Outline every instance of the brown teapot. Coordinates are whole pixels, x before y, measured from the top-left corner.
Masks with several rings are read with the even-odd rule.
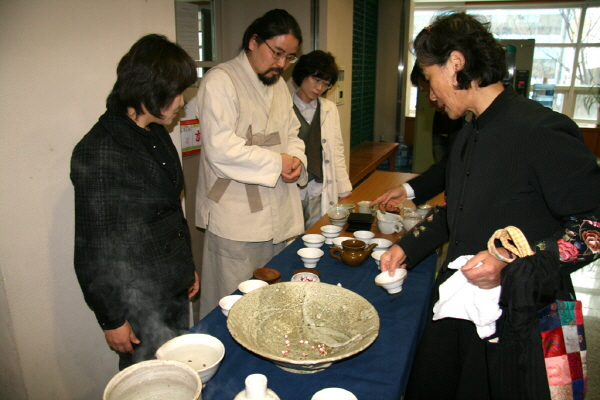
[[[342,248],[334,246],[330,248],[330,253],[331,257],[335,258],[347,265],[353,267],[359,266],[361,264],[368,258],[372,251],[377,245],[377,243],[373,243],[367,247],[365,242],[360,240],[353,239],[342,242]]]

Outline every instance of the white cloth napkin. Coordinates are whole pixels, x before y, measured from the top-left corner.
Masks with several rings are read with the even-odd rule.
[[[482,289],[469,282],[460,270],[473,256],[469,255],[459,257],[448,265],[449,268],[459,270],[455,273],[445,282],[439,288],[440,298],[433,308],[434,313],[433,320],[438,320],[444,318],[455,318],[469,320],[475,323],[478,335],[482,339],[489,337],[495,333],[495,322],[500,316],[502,312],[499,306],[500,286],[490,289]]]

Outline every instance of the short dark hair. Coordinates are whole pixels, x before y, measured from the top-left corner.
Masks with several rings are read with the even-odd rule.
[[[292,73],[292,78],[299,87],[307,77],[312,76],[328,81],[333,85],[338,81],[339,69],[332,54],[321,50],[316,50],[301,56]]]
[[[179,45],[168,40],[164,35],[150,34],[139,39],[121,59],[117,68],[117,80],[106,101],[107,110],[111,111],[126,114],[128,108],[133,108],[138,116],[144,114],[142,106],[152,115],[158,118],[162,118],[162,110],[170,105],[175,98],[197,81],[197,71],[195,63],[191,58]]]
[[[430,26],[422,30],[417,36],[413,45],[419,66],[444,65],[454,50],[461,52],[465,58],[465,67],[457,73],[458,89],[468,89],[472,81],[477,81],[479,86],[484,87],[501,81],[507,74],[507,67],[505,61],[505,50],[489,30],[491,24],[480,17],[474,16],[461,12],[448,12],[437,15]]]
[[[416,61],[411,72],[410,76],[410,80],[413,86],[418,87],[419,87],[419,79],[421,79],[426,82],[427,80],[424,75],[420,67]]]
[[[242,49],[249,52],[249,42],[253,35],[257,35],[257,41],[260,43],[273,37],[286,34],[290,34],[296,38],[300,45],[302,42],[302,35],[300,27],[294,18],[286,11],[282,9],[274,9],[269,11],[262,16],[253,21],[244,33],[242,41]]]

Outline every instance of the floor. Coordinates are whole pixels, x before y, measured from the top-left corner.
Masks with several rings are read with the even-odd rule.
[[[584,317],[584,322],[587,350],[587,359],[588,383],[586,400],[600,400],[600,260],[597,261],[579,270],[571,275],[578,299],[582,301]]]

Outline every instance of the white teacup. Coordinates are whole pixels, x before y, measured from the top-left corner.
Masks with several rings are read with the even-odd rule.
[[[379,220],[378,218],[377,224],[379,229],[381,233],[386,234],[398,233],[402,231],[404,227],[402,222],[398,220],[399,221],[391,221]]]
[[[391,295],[397,294],[401,292],[403,283],[406,277],[407,273],[406,269],[402,268],[396,268],[395,272],[393,277],[389,275],[389,270],[381,273],[376,276],[375,280],[375,284],[382,287]]]
[[[242,298],[242,295],[228,295],[219,300],[219,305],[224,315],[228,316],[229,311],[232,306],[236,302],[241,298]]]
[[[302,248],[297,251],[297,253],[300,257],[304,264],[304,268],[315,268],[317,263],[324,254],[323,250],[316,248],[310,248]]]
[[[357,203],[358,207],[358,213],[371,214],[372,216],[373,212],[369,206],[370,202],[371,201],[361,201]]]
[[[372,257],[375,261],[379,269],[381,269],[380,263],[380,259],[382,254],[385,253],[385,250],[376,250],[378,251],[373,251],[371,254]]]

